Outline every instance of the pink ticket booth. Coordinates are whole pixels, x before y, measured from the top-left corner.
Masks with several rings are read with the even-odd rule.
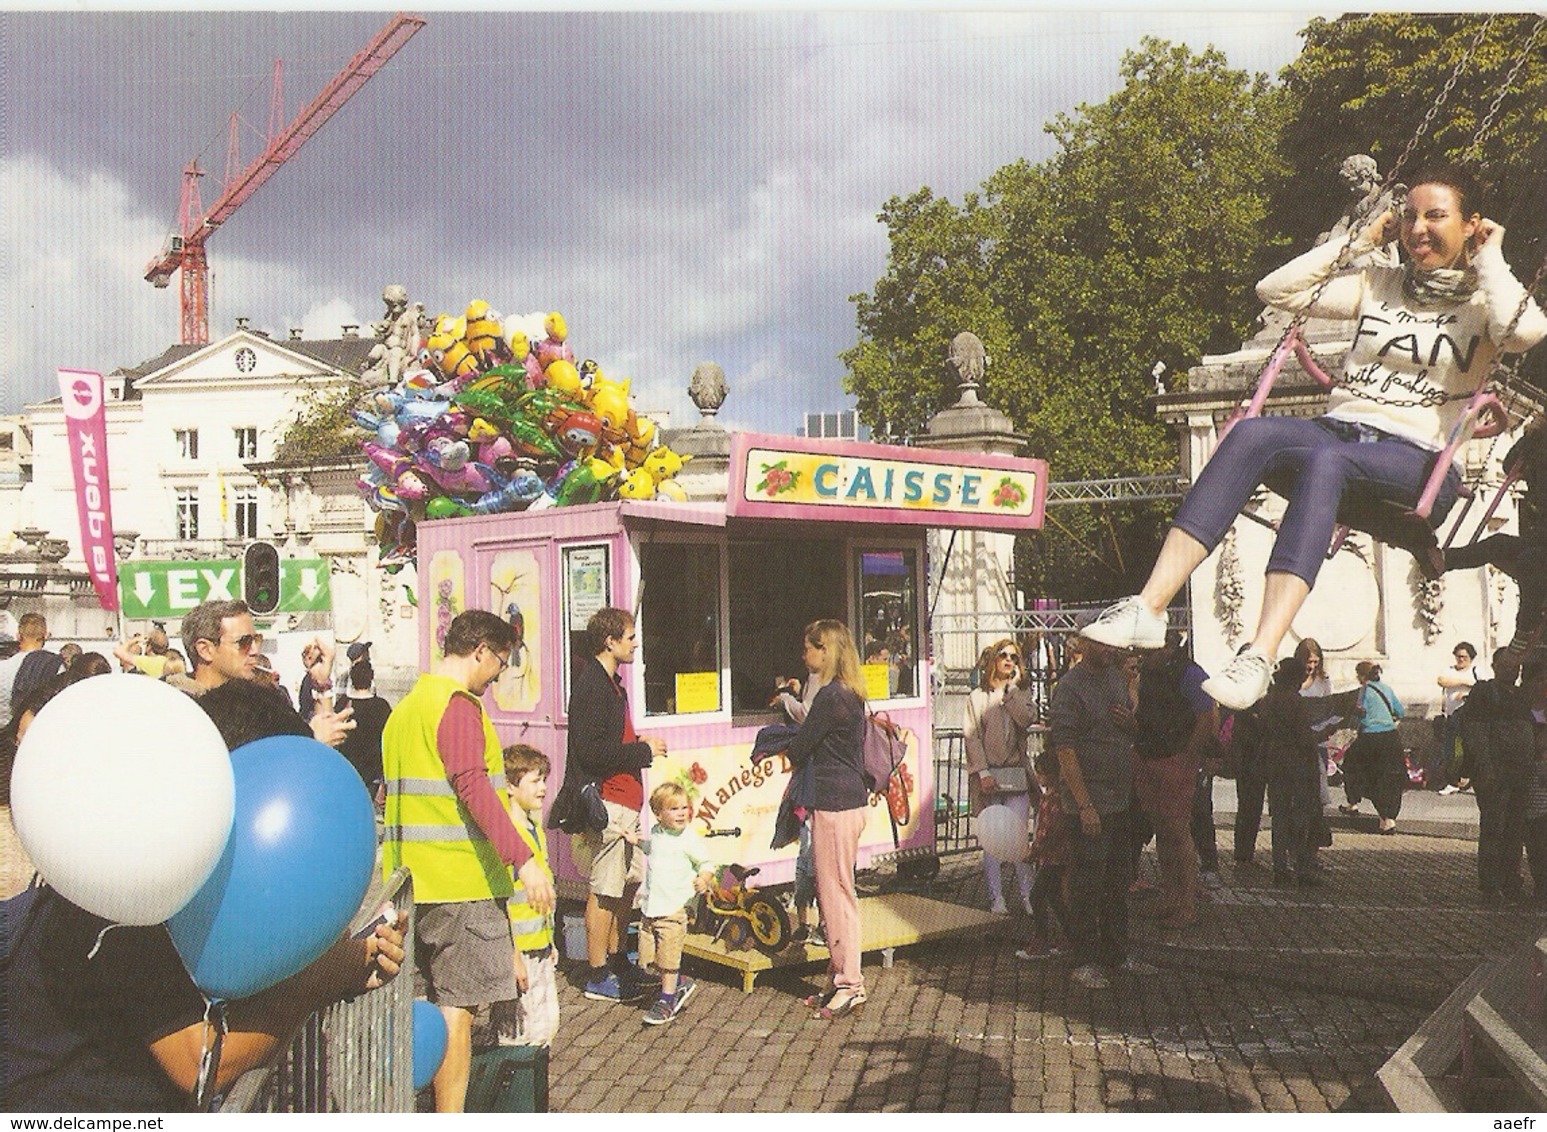
[[[759,729],[784,717],[770,702],[777,676],[803,677],[800,640],[806,623],[827,616],[847,621],[860,647],[871,707],[902,727],[907,755],[886,799],[876,798],[861,842],[860,863],[933,856],[935,830],[930,673],[926,654],[926,529],[964,526],[1017,532],[1040,526],[1046,494],[1046,464],[1038,460],[734,433],[726,501],[709,503],[628,500],[423,523],[418,534],[422,666],[435,670],[447,625],[464,608],[485,608],[508,618],[519,634],[511,664],[484,699],[502,739],[530,743],[551,757],[550,802],[563,775],[571,674],[587,656],[584,628],[593,612],[607,604],[635,611],[641,638],[635,663],[622,669],[637,732],[665,739],[669,753],[647,772],[647,787],[672,779],[687,787],[700,829],[740,833],[715,842],[719,859],[759,867],[763,885],[792,881],[796,847],[770,850],[773,823],[790,771],[782,758],[753,763],[750,750]],[[551,849],[564,893],[582,895],[565,837],[554,836]]]

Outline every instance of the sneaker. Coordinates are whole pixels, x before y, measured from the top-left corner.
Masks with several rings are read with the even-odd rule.
[[[610,968],[611,972],[625,985],[630,985],[646,988],[657,986],[660,978],[659,974],[652,974],[636,964],[624,960]]]
[[[631,982],[621,981],[615,973],[610,971],[603,979],[596,981],[588,981],[585,986],[584,997],[593,1000],[619,1003],[637,1001],[644,996],[644,990]]]
[[[1155,966],[1136,959],[1132,956],[1127,956],[1115,970],[1128,974],[1146,976],[1158,974],[1160,969]]]
[[[643,1025],[662,1025],[672,1020],[675,1016],[675,1011],[673,1007],[673,1000],[665,997],[658,997],[641,1019]]]
[[[1439,790],[1438,793],[1441,796],[1450,796],[1461,792],[1461,788],[1453,784],[1449,784]]]
[[[1008,915],[1008,909],[1003,897],[998,897],[991,903],[990,914],[997,916],[1004,916]]]
[[[1253,650],[1248,650],[1233,658],[1217,676],[1211,677],[1202,684],[1202,691],[1223,707],[1237,711],[1245,711],[1265,696],[1271,680],[1272,666],[1265,656]]]
[[[1090,964],[1085,964],[1074,969],[1070,974],[1070,979],[1074,984],[1089,989],[1103,989],[1109,986],[1110,982],[1097,966]]]
[[[1168,618],[1165,613],[1154,614],[1137,595],[1122,600],[1104,610],[1089,624],[1079,631],[1082,637],[1116,648],[1160,649],[1164,644]]]
[[[823,926],[819,924],[815,927],[811,928],[807,937],[807,942],[810,946],[822,948],[827,948],[827,943]]]
[[[672,1001],[671,1016],[674,1017],[681,1013],[687,1000],[697,988],[696,980],[685,976],[680,976],[678,986]]]
[[[1199,875],[1199,884],[1204,889],[1212,891],[1221,889],[1223,885],[1222,881],[1217,872],[1213,871],[1202,871]]]

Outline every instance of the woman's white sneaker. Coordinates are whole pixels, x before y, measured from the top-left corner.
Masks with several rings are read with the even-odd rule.
[[[1080,630],[1080,636],[1116,648],[1159,649],[1164,645],[1168,619],[1165,613],[1156,614],[1137,596],[1131,596],[1120,601],[1104,610],[1089,624]]]
[[[1231,710],[1241,711],[1251,707],[1265,696],[1271,680],[1272,666],[1265,656],[1253,649],[1235,656],[1220,673],[1202,682],[1202,691],[1221,706]]]

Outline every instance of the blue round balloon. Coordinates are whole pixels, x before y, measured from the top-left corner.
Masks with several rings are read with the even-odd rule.
[[[429,1085],[440,1066],[446,1052],[448,1041],[448,1031],[444,1017],[440,1009],[424,999],[416,999],[413,1004],[413,1087],[416,1091]]]
[[[315,961],[340,938],[367,891],[374,869],[376,842],[373,805],[362,781],[343,755],[310,738],[286,735],[257,740],[230,752],[235,782],[235,817],[229,842],[216,869],[192,900],[166,923],[174,943],[196,985],[211,998],[232,1000],[246,997],[286,979]]]

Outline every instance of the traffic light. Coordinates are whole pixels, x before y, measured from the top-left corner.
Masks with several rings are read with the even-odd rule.
[[[250,544],[245,551],[243,582],[244,599],[254,614],[267,614],[275,611],[280,599],[280,567],[277,549],[270,543],[258,541]]]

